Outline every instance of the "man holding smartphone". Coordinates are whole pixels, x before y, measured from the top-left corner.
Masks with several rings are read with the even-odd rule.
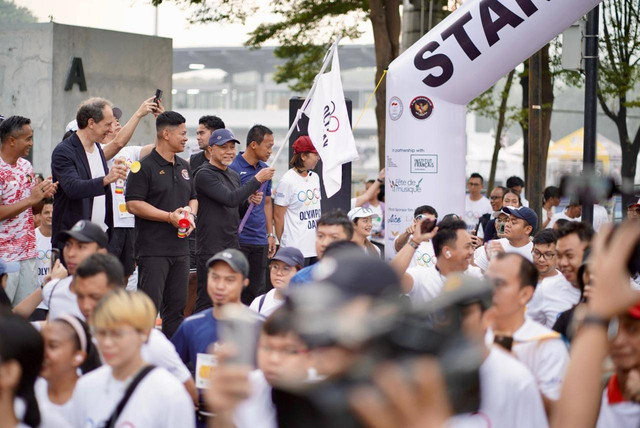
[[[422,220],[438,222],[438,214],[434,207],[427,205],[418,206],[414,211],[414,219],[411,225],[401,234],[394,240],[394,246],[396,253],[400,251],[412,237],[417,225],[421,224]],[[421,266],[419,267],[428,268],[435,265],[436,260],[433,248],[432,242],[429,240],[421,243],[415,252],[408,267]]]

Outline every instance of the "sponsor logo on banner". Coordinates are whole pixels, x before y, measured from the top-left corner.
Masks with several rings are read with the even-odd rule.
[[[403,111],[403,106],[402,102],[399,98],[394,96],[390,99],[389,106],[389,115],[391,120],[395,121],[399,119],[402,115]]]
[[[401,179],[390,180],[390,187],[392,192],[407,193],[421,193],[422,191],[421,184],[423,180],[422,178],[418,180],[410,179],[409,180]]]
[[[410,104],[409,107],[414,118],[421,120],[426,119],[430,117],[433,111],[434,106],[432,101],[428,97],[424,96],[418,96],[413,99]]]
[[[394,238],[398,236],[401,233],[398,231],[392,231],[391,233]]]
[[[398,216],[394,214],[393,214],[387,219],[387,223],[390,224],[400,224],[401,222],[401,218]]]
[[[397,168],[398,166],[393,160],[390,156],[387,156],[386,167],[389,168]]]
[[[422,155],[424,154],[415,154],[410,156],[410,172],[413,173],[434,174],[438,172],[438,155],[432,154]]]

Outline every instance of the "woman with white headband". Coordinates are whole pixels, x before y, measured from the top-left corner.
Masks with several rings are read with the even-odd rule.
[[[45,350],[41,376],[35,383],[36,397],[42,412],[56,412],[70,424],[73,422],[71,398],[80,374],[84,374],[100,366],[100,359],[96,348],[92,342],[88,327],[84,322],[74,316],[65,314],[46,324],[42,330]]]

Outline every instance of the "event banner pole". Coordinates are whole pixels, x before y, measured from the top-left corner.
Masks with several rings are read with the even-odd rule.
[[[467,0],[454,12],[441,22],[390,64],[387,76],[386,149],[387,182],[386,203],[386,257],[393,257],[393,242],[412,222],[414,209],[420,205],[432,205],[441,217],[450,213],[464,214],[466,167],[466,105],[593,8],[600,0],[549,1],[543,0]]]

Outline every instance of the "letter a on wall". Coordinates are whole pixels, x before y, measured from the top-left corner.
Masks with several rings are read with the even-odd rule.
[[[433,206],[441,216],[451,213],[464,215],[466,151],[466,105],[598,4],[599,0],[467,0],[461,6],[390,64],[387,76],[386,125],[386,218],[399,220],[387,223],[385,235],[386,249],[392,249],[394,240],[413,220],[413,211],[417,206],[427,204]],[[387,257],[393,257],[393,251],[385,251]]]
[[[72,90],[74,84],[78,84],[81,92],[87,91],[87,86],[85,77],[81,58],[73,57],[72,63],[66,82],[64,89],[66,91]]]

